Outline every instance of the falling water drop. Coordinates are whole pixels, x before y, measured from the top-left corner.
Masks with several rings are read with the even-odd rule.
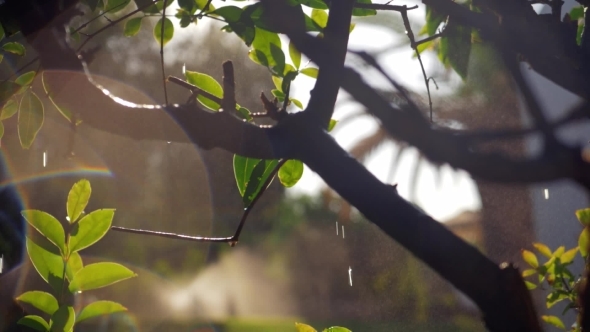
[[[352,288],[352,270],[350,266],[349,267],[348,271],[349,277],[349,283]]]
[[[167,141],[167,144],[171,144],[171,141]]]
[[[3,269],[3,257],[4,256],[0,255],[0,274],[2,273]]]
[[[544,196],[546,200],[549,198],[549,191],[548,189],[544,189]]]
[[[342,225],[342,234],[343,240],[345,238],[344,227],[344,225]]]
[[[336,220],[336,234],[338,237],[338,223]]]
[[[45,168],[47,164],[47,153],[45,150],[43,153],[43,167]]]

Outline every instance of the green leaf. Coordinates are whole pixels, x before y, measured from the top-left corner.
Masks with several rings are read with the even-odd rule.
[[[86,306],[79,314],[75,322],[78,323],[87,319],[103,315],[111,314],[113,313],[127,311],[127,308],[116,302],[102,300],[104,301],[96,301]]]
[[[352,15],[355,16],[369,16],[376,15],[377,13],[377,11],[373,9],[368,9],[354,8],[352,12]],[[357,0],[356,2],[359,3],[370,4],[373,2],[370,0]]]
[[[588,228],[584,228],[579,237],[578,242],[580,253],[585,260],[588,255],[588,252],[590,244],[590,232]]]
[[[71,332],[75,323],[75,313],[73,307],[64,305],[59,308],[52,316],[50,320],[51,332]]]
[[[254,167],[250,175],[247,179],[247,183],[246,188],[243,195],[243,202],[245,207],[248,207],[261,190],[264,183],[268,178],[278,163],[278,160],[260,160]]]
[[[271,67],[275,73],[276,72],[280,77],[284,74],[285,68],[285,56],[280,46],[274,45],[276,44],[270,44],[270,49],[271,55],[270,62],[275,62],[274,66]]]
[[[342,327],[334,326],[336,327],[331,327],[323,330],[323,332],[352,332],[352,331],[346,328]]]
[[[572,262],[576,255],[578,251],[578,247],[571,249],[562,254],[560,258],[562,264],[566,264]]]
[[[4,125],[0,120],[0,147],[1,145],[1,139],[3,138],[5,131]]]
[[[289,42],[289,54],[292,62],[296,69],[299,69],[301,61],[301,54],[299,50],[297,50],[297,49],[292,42]]]
[[[191,14],[193,14],[196,12],[197,6],[195,1],[193,0],[178,0],[177,2],[179,7],[184,10]]]
[[[2,49],[7,52],[15,54],[19,56],[23,56],[26,54],[25,47],[21,44],[17,42],[8,42],[2,46]]]
[[[16,92],[20,90],[21,86],[11,81],[6,81],[1,83],[0,84],[0,105],[4,106],[7,102]]]
[[[69,246],[70,252],[75,252],[91,246],[103,237],[107,233],[111,226],[115,211],[114,209],[101,209],[92,212],[83,217],[80,221],[73,225],[73,227],[70,233],[70,237]]]
[[[524,278],[535,274],[538,272],[534,269],[527,269],[522,272],[522,277]]]
[[[70,223],[73,223],[78,220],[78,219],[86,207],[90,197],[91,193],[91,186],[89,180],[83,179],[74,184],[70,190],[68,195],[67,202],[67,212]]]
[[[558,328],[566,330],[565,329],[565,327],[563,323],[558,317],[554,316],[548,316],[544,315],[540,317],[542,318],[542,320]]]
[[[577,6],[579,7],[575,7],[570,10],[569,15],[571,20],[576,20],[583,19],[584,17],[584,7],[582,6]]]
[[[3,27],[1,23],[0,26],[0,40],[4,39],[5,35],[5,32]]]
[[[236,180],[237,186],[241,197],[243,197],[252,171],[256,165],[260,162],[260,159],[253,158],[249,158],[245,157],[235,154],[233,160],[234,175]]]
[[[552,257],[552,253],[549,247],[542,243],[533,243],[533,246],[544,256],[548,258],[550,258]]]
[[[19,301],[28,304],[47,314],[52,315],[59,307],[57,299],[49,293],[40,291],[29,291],[22,294],[15,299]]]
[[[132,0],[108,0],[106,1],[105,2],[106,6],[105,7],[105,11],[107,11],[112,14],[120,11],[124,9],[131,1]],[[170,3],[173,0],[169,0]]]
[[[577,218],[583,226],[590,226],[590,208],[585,208],[587,209],[581,209],[576,211],[575,213]]]
[[[525,280],[524,282],[526,287],[527,287],[528,290],[532,290],[538,287],[537,286],[537,285],[529,281]]]
[[[74,275],[74,277],[69,286],[70,292],[85,291],[104,287],[130,278],[137,276],[135,273],[122,265],[110,262],[98,263],[90,264],[84,267]]]
[[[331,119],[328,126],[327,131],[330,132],[332,131],[337,124],[339,120]]]
[[[26,316],[21,318],[17,323],[17,324],[29,327],[37,331],[45,332],[49,331],[49,325],[42,317],[35,315],[28,315]]]
[[[272,78],[273,83],[278,90],[282,92],[281,88],[282,86],[282,82],[283,78],[276,76],[273,75]]]
[[[21,100],[18,115],[18,132],[21,145],[24,149],[30,148],[43,124],[44,120],[44,108],[41,101],[34,92],[30,90],[25,91]]]
[[[460,25],[454,20],[449,20],[449,22],[446,26],[444,36],[440,39],[439,52],[439,57],[444,64],[451,67],[464,79],[466,79],[471,48],[471,28]]]
[[[271,45],[274,45],[275,54],[277,49],[282,51],[281,48],[281,42],[279,37],[277,33],[267,31],[256,27],[255,30],[255,37],[253,41],[252,46],[255,51],[254,53],[255,57],[250,56],[252,60],[258,63],[271,68],[271,69],[276,67],[277,63],[271,51]],[[283,56],[283,64],[282,68],[284,68],[284,53]],[[282,75],[282,71],[276,74]],[[264,57],[262,59],[261,53]],[[280,61],[281,59],[277,59]]]
[[[310,77],[318,79],[317,78],[318,72],[318,68],[308,67],[301,70],[300,69],[300,73]]]
[[[280,181],[283,186],[287,187],[291,187],[295,185],[299,181],[302,176],[304,169],[303,163],[298,160],[287,160],[281,167],[278,172],[278,176]]]
[[[530,265],[531,267],[536,268],[539,266],[537,258],[535,254],[530,251],[526,250],[521,250],[523,259],[526,263]]]
[[[2,109],[1,113],[0,114],[0,120],[4,120],[9,118],[16,114],[18,110],[18,105],[15,101],[11,99],[12,100],[8,100]]]
[[[426,8],[426,24],[419,34],[424,34],[425,32],[429,36],[435,35],[440,24],[446,19],[446,15],[442,14],[428,6]]]
[[[228,23],[229,29],[224,29],[227,31],[231,30],[244,40],[247,46],[250,46],[255,38],[255,25],[254,21],[250,15],[251,13],[244,10],[238,7],[234,6],[224,6],[211,13],[217,15],[218,15],[225,19],[226,22]]]
[[[325,28],[327,24],[328,19],[328,15],[326,11],[325,10],[313,9],[311,14],[311,18],[316,24],[322,28]]]
[[[185,76],[188,82],[209,93],[221,99],[223,98],[223,89],[221,85],[212,77],[206,74],[190,71],[185,71]],[[221,106],[217,103],[203,96],[199,95],[197,99],[206,107],[215,111],[219,110]]]
[[[317,332],[314,328],[306,324],[300,323],[295,323],[296,329],[297,332]]]
[[[36,72],[34,71],[30,71],[28,72],[23,74],[18,77],[14,82],[24,87],[30,85],[33,81],[36,75]]]
[[[276,89],[272,89],[271,92],[279,101],[283,101],[285,97],[285,94],[280,90]]]
[[[124,35],[127,37],[131,37],[136,35],[140,31],[142,20],[143,17],[136,17],[138,18],[133,18],[126,21],[124,28]]]
[[[174,32],[174,27],[172,22],[168,18],[164,18],[159,20],[155,26],[153,32],[154,37],[159,45],[165,45],[173,38]],[[164,30],[162,34],[162,24],[164,26]]]
[[[327,4],[324,1],[320,0],[296,0],[297,3],[313,8],[320,9],[328,9],[328,8]]]
[[[33,265],[42,278],[47,282],[58,292],[60,293],[63,282],[63,268],[64,264],[63,259],[55,247],[46,240],[38,239],[33,240],[27,236],[26,243],[27,251]]]
[[[25,210],[21,212],[22,215],[30,225],[38,231],[50,241],[59,248],[62,253],[66,254],[65,239],[65,232],[60,222],[53,216],[45,212],[37,210]]]
[[[243,119],[249,122],[251,122],[253,119],[252,115],[251,117],[251,113],[247,108],[239,106],[237,108],[237,115]]]
[[[303,109],[303,104],[299,100],[294,98],[290,98],[290,101],[294,104],[300,109]]]
[[[550,308],[556,304],[566,299],[568,299],[568,295],[565,291],[555,290],[553,291],[547,296],[546,303],[547,308]]]
[[[74,275],[80,270],[83,268],[83,262],[81,257],[78,252],[74,252],[72,253],[71,253],[67,263],[66,270],[66,275],[69,281],[73,280]]]
[[[582,37],[584,30],[584,24],[580,23],[578,23],[576,34],[576,43],[578,46],[581,45],[582,41]]]
[[[2,54],[0,54],[0,63],[3,61],[4,55]]]
[[[553,257],[557,257],[558,258],[562,256],[564,254],[565,250],[565,246],[559,246],[553,253]]]

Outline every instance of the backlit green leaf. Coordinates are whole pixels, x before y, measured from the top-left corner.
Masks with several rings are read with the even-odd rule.
[[[323,28],[325,28],[327,24],[328,19],[328,15],[326,11],[325,10],[313,9],[312,12],[311,17],[314,22],[319,26]]]
[[[584,17],[584,7],[582,6],[579,6],[572,8],[569,13],[571,21],[572,20],[576,20],[583,19]]]
[[[271,59],[268,61],[273,62],[274,62],[274,65],[270,68],[280,76],[282,76],[285,70],[285,56],[280,46],[278,46],[274,44],[270,44]]]
[[[239,192],[242,197],[243,197],[251,174],[256,164],[260,162],[260,159],[253,158],[249,158],[245,157],[235,154],[233,159],[233,163],[234,173]]]
[[[550,258],[552,257],[552,253],[549,247],[542,243],[533,243],[533,246],[544,256],[548,258]]]
[[[20,90],[21,86],[11,81],[6,81],[1,83],[0,84],[0,105],[4,106],[5,104],[16,92]]]
[[[427,33],[429,37],[436,34],[437,29],[440,25],[446,18],[446,15],[442,14],[428,6],[426,8],[426,22],[425,26],[420,33],[421,34]]]
[[[299,50],[297,50],[297,49],[291,41],[289,44],[289,54],[292,62],[296,69],[299,69],[301,61],[301,54]]]
[[[28,72],[23,74],[18,77],[14,82],[22,86],[26,86],[30,85],[33,81],[35,77],[36,73],[35,71],[30,71]]]
[[[43,124],[44,120],[44,108],[41,101],[34,92],[29,89],[23,93],[23,96],[21,100],[18,115],[18,132],[21,145],[24,149],[30,148]]]
[[[534,269],[527,269],[522,272],[522,277],[524,278],[535,274],[538,272]]]
[[[65,242],[65,232],[60,222],[53,216],[45,212],[37,210],[25,210],[21,212],[22,215],[30,225],[38,231],[50,241],[59,248],[62,253],[66,253]]]
[[[542,317],[541,315],[542,320],[554,326],[565,330],[565,327],[563,323],[558,317],[554,316],[549,316],[543,315]]]
[[[314,328],[306,324],[300,323],[295,323],[296,329],[297,332],[317,332]]]
[[[313,78],[317,78],[318,73],[318,69],[316,68],[311,67],[307,67],[307,68],[302,69],[301,68],[300,73]]]
[[[29,291],[22,294],[15,299],[18,301],[29,304],[47,314],[52,315],[59,307],[57,299],[49,293],[40,291]]]
[[[45,80],[45,72],[42,72],[41,76],[41,80],[45,94],[49,99],[52,104],[58,111],[61,115],[65,117],[68,121],[72,122],[72,113],[69,109],[62,107],[59,106],[54,100],[52,96],[53,95],[49,86]]]
[[[288,160],[283,164],[279,170],[278,175],[280,181],[283,186],[287,187],[291,187],[295,185],[299,181],[302,176],[304,168],[303,163],[298,160]]]
[[[29,327],[37,331],[45,332],[49,331],[49,325],[42,317],[35,315],[28,315],[26,316],[21,318],[17,323],[17,324]]]
[[[254,53],[256,58],[251,57],[252,60],[270,68],[274,68],[278,65],[271,50],[271,45],[274,45],[273,49],[276,51],[281,49],[281,42],[279,37],[277,33],[267,31],[256,27],[255,32],[255,36],[254,40],[252,44],[253,49],[258,51]],[[265,56],[263,60],[259,54],[260,53]],[[283,56],[283,64],[282,68],[284,68],[284,53]],[[283,74],[281,72],[277,74]],[[278,59],[279,61],[282,59]]]
[[[578,240],[578,244],[580,252],[583,258],[587,258],[590,244],[590,232],[588,228],[584,228],[584,229],[581,233]]]
[[[131,1],[132,0],[108,0],[106,1],[105,2],[106,6],[105,7],[105,11],[107,11],[110,13],[115,13],[124,9]],[[169,0],[167,1],[171,2],[174,0]]]
[[[83,291],[100,288],[128,279],[136,276],[135,273],[122,265],[116,263],[106,262],[91,264],[84,267],[74,275],[74,277],[69,286],[69,290],[72,292]]]
[[[102,300],[104,301],[98,301],[91,303],[81,310],[76,320],[77,323],[85,320],[91,318],[95,317],[114,313],[119,312],[127,311],[127,308],[116,302]]]
[[[131,37],[136,35],[140,31],[142,20],[143,17],[136,17],[138,18],[133,18],[126,21],[124,28],[124,35],[127,37]]]
[[[0,23],[0,40],[2,40],[5,36],[5,32],[3,27]]]
[[[346,328],[342,327],[334,326],[336,327],[331,327],[323,330],[323,332],[352,332],[352,331]]]
[[[100,209],[92,212],[86,215],[72,227],[69,244],[70,252],[75,252],[91,246],[103,237],[109,230],[113,220],[115,209]]]
[[[537,286],[537,285],[529,281],[525,280],[524,283],[525,281],[525,286],[526,286],[528,290],[532,290],[538,287]]]
[[[328,132],[332,131],[335,126],[337,125],[338,121],[339,120],[331,119],[328,126],[327,130]]]
[[[154,37],[159,45],[165,45],[173,38],[174,32],[174,27],[172,22],[168,18],[164,18],[159,20],[155,26],[153,32]],[[163,33],[162,32],[162,26],[164,26]]]
[[[17,42],[9,42],[2,45],[2,49],[7,52],[15,54],[20,56],[24,56],[26,54],[25,47],[21,44]]]
[[[441,37],[439,47],[439,57],[443,64],[450,66],[464,79],[467,77],[468,64],[471,50],[471,28],[460,25],[454,20],[450,20],[445,29],[445,33],[443,37]]]
[[[254,199],[258,194],[262,188],[265,182],[271,174],[273,170],[276,166],[278,164],[278,160],[260,160],[254,167],[250,175],[247,180],[247,185],[243,197],[243,202],[245,207],[249,206]]]
[[[188,82],[209,93],[221,99],[223,98],[223,89],[221,85],[212,77],[206,74],[190,71],[185,71],[185,76]],[[203,96],[199,95],[197,99],[205,106],[213,110],[218,111],[222,107],[218,103],[207,98]]]
[[[294,105],[300,109],[303,109],[303,104],[299,100],[294,98],[290,98],[290,100]]]
[[[70,223],[73,223],[78,220],[78,219],[86,207],[90,197],[91,193],[91,186],[89,180],[83,179],[74,184],[70,190],[68,195],[67,202],[67,212]]]
[[[12,100],[8,100],[2,109],[1,113],[0,114],[0,120],[4,120],[9,118],[16,114],[18,110],[18,105],[15,101],[11,99]]]
[[[537,258],[535,254],[530,251],[526,250],[521,250],[522,252],[522,256],[524,261],[531,266],[531,267],[536,268],[539,266]]]
[[[64,262],[56,247],[43,238],[38,238],[33,241],[29,236],[27,236],[26,243],[27,251],[33,265],[42,278],[47,282],[58,292],[60,293],[63,282],[63,270]]]
[[[78,252],[74,252],[72,253],[71,253],[67,263],[66,270],[66,275],[69,281],[73,280],[74,275],[80,270],[83,268],[83,262],[81,257]]]
[[[297,3],[313,8],[320,9],[328,9],[328,7],[324,1],[322,0],[296,0]]]
[[[578,251],[578,247],[571,249],[562,254],[560,258],[561,258],[561,262],[562,264],[566,264],[572,262],[576,255]]]
[[[576,216],[577,218],[583,226],[590,226],[590,208],[585,208],[587,209],[581,209],[576,211]]]
[[[64,305],[59,308],[52,316],[50,320],[51,332],[71,332],[75,323],[75,313],[73,307]]]
[[[565,246],[561,246],[559,247],[554,251],[553,256],[558,258],[560,257],[564,254],[565,250]]]
[[[373,9],[366,9],[358,8],[354,8],[352,14],[354,16],[369,16],[376,15],[377,13],[377,11]],[[373,2],[370,0],[357,0],[356,2],[359,3],[370,4]]]

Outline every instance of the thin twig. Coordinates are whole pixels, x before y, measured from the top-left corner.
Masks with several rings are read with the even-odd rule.
[[[215,96],[208,92],[201,89],[196,86],[189,83],[177,77],[173,76],[168,76],[167,81],[181,86],[188,89],[196,95],[201,95],[206,98],[221,105],[222,103],[222,99],[216,96]]]
[[[206,4],[205,5],[195,17],[199,18],[202,17],[205,11],[209,11],[210,3],[211,5],[212,0],[208,0]]]
[[[164,32],[166,24],[166,18],[165,16],[167,4],[168,0],[164,0],[163,5],[163,11],[161,20],[162,20],[161,28],[160,43],[160,52],[161,68],[165,98],[165,104],[168,105],[168,97],[166,81],[166,77],[164,63],[164,53],[163,49],[164,45]]]
[[[85,23],[80,26],[76,29],[72,31],[72,33],[76,33],[80,31],[82,29],[86,27],[91,23],[96,20],[110,12],[126,4],[127,3],[123,2],[122,3],[107,10],[94,17]]]
[[[195,242],[229,243],[233,247],[238,243],[240,235],[249,214],[262,195],[270,185],[280,168],[287,160],[281,159],[266,179],[261,188],[249,205],[245,208],[236,231],[232,237],[208,237],[194,236],[165,232],[129,228],[116,226],[111,226],[112,230],[129,233],[154,236],[179,240],[185,240]]]
[[[0,84],[2,84],[6,82],[10,79],[17,75],[21,72],[25,70],[24,69],[39,60],[39,56],[35,57],[25,64],[16,70],[8,77],[0,82]]]
[[[415,5],[411,7],[395,5],[382,4],[362,3],[358,3],[358,2],[354,4],[354,8],[368,9],[383,10],[387,10],[404,12],[408,10],[411,10],[419,8],[417,7],[419,6]]]
[[[152,0],[152,1],[143,6],[139,7],[135,10],[125,15],[118,19],[111,22],[105,26],[90,34],[87,37],[82,43],[76,50],[76,52],[78,52],[93,38],[100,33],[107,29],[112,27],[118,23],[130,17],[143,10],[151,5],[156,3],[159,0]]]
[[[430,122],[433,123],[433,107],[429,85],[429,80],[424,67],[421,57],[420,53],[418,50],[414,35],[410,24],[409,19],[407,14],[407,6],[405,5],[403,6],[406,10],[400,12],[402,16],[403,21],[406,31],[406,33],[410,41],[412,49],[414,49],[420,65],[424,80],[425,86],[426,86],[429,104],[429,114]]]

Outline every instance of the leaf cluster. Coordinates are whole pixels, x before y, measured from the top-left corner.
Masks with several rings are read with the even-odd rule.
[[[37,210],[25,210],[21,213],[28,223],[35,231],[27,236],[26,243],[28,256],[39,275],[51,286],[53,292],[27,291],[16,298],[19,302],[32,306],[42,314],[48,316],[49,321],[38,315],[28,315],[20,319],[18,323],[38,331],[65,332],[73,331],[74,325],[87,319],[103,315],[127,310],[123,305],[110,301],[96,301],[89,304],[76,313],[74,309],[65,299],[69,296],[85,291],[101,288],[137,276],[134,272],[120,264],[109,262],[103,262],[84,265],[79,252],[100,240],[109,231],[114,215],[115,209],[102,209],[93,211],[87,214],[84,211],[90,198],[91,188],[89,181],[81,180],[74,184],[69,193],[66,206],[67,215],[65,227],[53,216],[45,212]]]

